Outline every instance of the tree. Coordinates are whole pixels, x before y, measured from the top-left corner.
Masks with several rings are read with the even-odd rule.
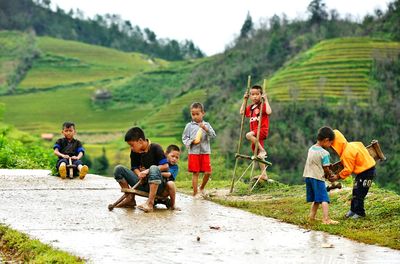
[[[102,153],[103,151],[102,156],[94,158],[93,161],[93,165],[92,169],[94,173],[98,174],[103,175],[107,174],[107,171],[109,167],[109,162],[106,156],[106,151],[104,147],[103,146]]]
[[[309,19],[309,20],[311,24],[315,24],[320,25],[322,22],[327,20],[328,16],[328,14],[326,10],[327,9],[325,3],[323,3],[323,0],[312,0],[308,6],[307,10],[309,11],[311,15]]]
[[[253,24],[252,19],[249,12],[248,13],[243,25],[242,26],[240,33],[240,38],[246,38],[250,35],[249,34],[253,29]]]

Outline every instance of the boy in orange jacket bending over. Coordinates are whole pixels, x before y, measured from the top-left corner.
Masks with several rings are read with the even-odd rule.
[[[333,142],[332,147],[339,156],[344,168],[343,170],[339,172],[337,176],[330,178],[330,181],[334,181],[339,179],[345,179],[353,173],[356,174],[355,180],[352,193],[351,208],[346,214],[345,217],[355,219],[365,217],[364,200],[372,183],[372,181],[375,175],[375,168],[376,162],[370,155],[363,143],[359,142],[348,142],[342,133],[338,130],[334,130],[335,137]]]

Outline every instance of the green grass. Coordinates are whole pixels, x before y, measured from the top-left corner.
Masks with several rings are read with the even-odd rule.
[[[22,57],[28,52],[30,37],[26,34],[21,32],[13,31],[0,31],[0,89],[0,93],[3,93],[7,92],[7,81],[11,75],[13,75],[17,68],[19,64]]]
[[[69,263],[84,263],[84,260],[81,259],[66,252],[59,250],[53,248],[48,245],[42,243],[38,240],[29,238],[27,235],[23,234],[3,225],[0,225],[0,248],[3,253],[5,253],[6,259],[3,259],[3,261],[12,261],[7,263]]]
[[[76,88],[62,89],[12,96],[4,96],[0,97],[0,101],[6,105],[6,110],[4,114],[4,122],[13,124],[20,129],[37,133],[37,134],[47,132],[59,133],[63,122],[69,120],[74,121],[77,126],[77,131],[96,132],[111,131],[120,131],[129,127],[146,117],[152,107],[143,105],[139,108],[117,109],[104,110],[100,109],[96,109],[91,106],[91,97],[95,89],[93,86]]]
[[[83,83],[132,76],[141,72],[158,68],[161,64],[166,66],[167,62],[160,60],[150,60],[147,56],[137,53],[127,53],[108,48],[71,41],[64,40],[47,37],[38,37],[38,47],[42,52],[42,56],[36,61],[26,77],[20,84],[18,88],[22,89],[37,88],[46,88],[77,83]]]
[[[299,55],[291,61],[287,63],[284,67],[273,75],[269,82],[268,93],[274,100],[281,101],[304,100],[319,100],[322,96],[331,102],[336,102],[342,98],[350,98],[366,102],[371,96],[371,85],[370,72],[372,68],[373,59],[389,56],[394,56],[400,53],[400,43],[368,38],[341,38],[321,42],[309,50]]]
[[[365,207],[367,215],[365,219],[354,220],[350,219],[347,220],[343,219],[344,214],[349,210],[351,197],[351,188],[337,192],[330,193],[331,202],[329,208],[330,217],[341,222],[337,225],[327,226],[318,221],[314,223],[310,223],[307,218],[311,204],[305,203],[305,185],[299,185],[289,186],[277,183],[265,185],[254,192],[250,193],[248,185],[240,182],[235,189],[233,196],[210,196],[210,200],[224,205],[239,208],[260,215],[277,219],[286,222],[298,225],[304,228],[326,232],[332,234],[346,237],[350,239],[369,244],[373,244],[392,248],[396,249],[400,249],[400,206],[399,200],[400,196],[393,192],[382,189],[375,185],[371,187],[365,201]],[[227,189],[230,185],[230,181],[210,181],[206,188],[210,190],[213,188],[223,188]],[[191,194],[190,181],[177,181],[178,190]],[[317,218],[322,219],[321,209],[318,210]],[[347,181],[346,185],[351,187],[351,182]]]

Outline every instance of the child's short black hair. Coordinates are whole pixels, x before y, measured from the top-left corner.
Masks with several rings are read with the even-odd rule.
[[[204,107],[202,103],[198,102],[195,102],[191,104],[190,109],[197,108],[195,109],[200,109],[203,113],[204,111]]]
[[[259,85],[254,85],[250,88],[252,89],[256,89],[260,91],[260,94],[263,94],[263,90],[261,86]]]
[[[70,122],[66,121],[68,122],[64,122],[62,126],[62,129],[67,128],[71,128],[72,126],[75,130],[75,124],[72,122]]]
[[[180,152],[180,148],[176,145],[172,144],[168,146],[166,150],[166,152],[167,154],[173,151],[177,151]]]
[[[333,142],[335,135],[333,131],[332,128],[328,127],[329,126],[324,126],[319,129],[318,132],[317,140],[321,140],[328,139]]]
[[[142,129],[138,127],[133,127],[128,130],[125,135],[125,142],[132,141],[138,141],[140,139],[146,140],[145,135]]]

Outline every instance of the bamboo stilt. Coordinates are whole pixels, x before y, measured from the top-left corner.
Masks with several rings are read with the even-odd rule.
[[[243,130],[245,117],[245,110],[242,115],[241,123],[239,140],[238,145],[237,152],[235,153],[239,153],[241,148],[243,134]],[[234,192],[233,191],[234,186],[235,182],[236,171],[238,163],[238,159],[235,160],[235,165],[233,173],[231,186],[230,193]],[[247,84],[246,92],[248,95],[250,90],[251,84],[251,77],[249,74]],[[245,108],[246,110],[248,100],[248,96],[245,100]]]

